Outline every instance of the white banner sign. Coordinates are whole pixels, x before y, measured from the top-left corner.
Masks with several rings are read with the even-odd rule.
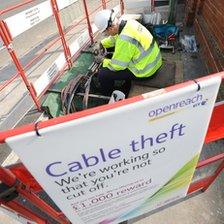
[[[39,96],[43,91],[51,82],[52,80],[65,65],[66,61],[64,54],[65,53],[61,53],[58,57],[44,73],[35,81],[34,86],[36,93],[37,96]],[[73,56],[90,40],[89,34],[87,29],[85,30],[84,30],[80,36],[69,46],[72,57]],[[96,25],[92,24],[92,29],[93,33],[96,33],[97,31]]]
[[[200,91],[196,83],[179,89],[148,98],[147,93],[144,99],[127,105],[46,128],[40,130],[41,138],[34,132],[25,133],[5,140],[17,154],[28,169],[67,217],[75,224],[102,224],[119,223],[158,208],[178,199],[185,197],[195,169],[202,147],[220,83],[220,78],[212,78],[199,82]]]
[[[65,66],[66,60],[64,54],[65,53],[61,53],[58,57],[44,73],[36,80],[34,84],[34,88],[36,92],[36,95],[39,96],[42,92],[51,82],[59,72]]]
[[[50,0],[49,0],[35,6],[21,12],[17,14],[7,18],[5,21],[8,27],[13,38],[24,32],[29,29],[38,24],[49,17],[53,15],[51,4]],[[78,0],[58,0],[58,6],[59,10],[60,10],[72,4]]]
[[[13,38],[36,25],[52,15],[52,10],[51,6],[50,1],[46,1],[44,2],[39,4],[26,10],[21,12],[6,19],[5,20],[6,23],[8,27]]]

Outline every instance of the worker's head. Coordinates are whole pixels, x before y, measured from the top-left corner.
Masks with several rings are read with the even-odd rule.
[[[104,32],[104,30],[107,34],[112,35],[112,36],[117,34],[118,32],[118,19],[117,19],[114,11],[113,9],[111,10],[102,10],[100,11],[95,15],[94,22],[96,26],[99,30],[100,32]]]

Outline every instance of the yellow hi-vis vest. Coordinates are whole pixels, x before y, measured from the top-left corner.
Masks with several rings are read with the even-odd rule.
[[[103,63],[103,67],[106,67],[113,71],[123,70],[127,68],[137,77],[142,78],[148,77],[152,75],[161,67],[162,63],[162,59],[159,47],[158,46],[150,32],[143,26],[138,22],[134,20],[128,20],[126,24],[119,35],[111,36],[106,38],[101,41],[102,45],[106,48],[115,47],[115,51],[114,51],[112,59],[104,59]]]

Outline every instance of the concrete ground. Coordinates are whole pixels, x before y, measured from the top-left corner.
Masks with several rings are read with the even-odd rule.
[[[152,212],[138,217],[134,219],[128,221],[128,224],[186,224],[224,224],[224,171],[221,174],[209,188],[204,192],[198,192],[199,194],[188,197],[185,200],[173,205],[167,206],[163,209],[158,209],[156,213]],[[200,160],[207,158],[215,154],[224,152],[224,141],[221,140],[204,146],[201,155]],[[211,166],[208,168],[204,168],[197,171],[196,170],[193,181],[211,174],[217,166],[217,163],[215,166]]]
[[[189,199],[152,215],[148,217],[142,216],[137,219],[129,221],[128,224],[180,224],[178,223],[185,224],[224,224],[224,194],[223,189],[224,172],[207,191]]]

